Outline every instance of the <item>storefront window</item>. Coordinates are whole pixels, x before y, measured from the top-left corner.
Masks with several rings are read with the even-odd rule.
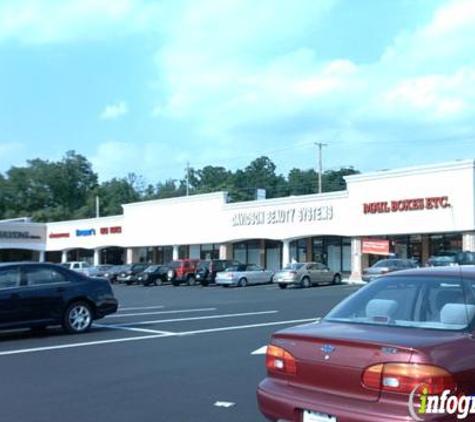
[[[265,248],[266,259],[265,268],[271,270],[276,271],[280,269],[282,264],[281,262],[282,252],[282,243],[277,241],[272,241],[266,240],[266,250]]]
[[[462,235],[455,233],[447,233],[443,234],[430,235],[430,255],[434,254],[441,251],[445,251],[462,250]]]
[[[307,239],[299,239],[290,243],[290,253],[291,259],[295,259],[299,262],[307,262],[308,257],[307,250]]]
[[[260,265],[260,242],[255,240],[244,242],[239,242],[234,244],[233,253],[233,259],[237,260],[243,263],[255,264]]]
[[[219,244],[202,244],[204,245],[200,245],[200,259],[218,259],[219,257]]]

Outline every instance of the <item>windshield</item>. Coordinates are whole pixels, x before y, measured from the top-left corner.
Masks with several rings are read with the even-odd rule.
[[[289,270],[287,271],[293,270],[297,270],[303,267],[305,265],[301,263],[290,263],[292,264],[288,264],[285,268],[284,266],[283,270]]]
[[[381,260],[374,264],[373,267],[374,268],[388,267],[396,265],[394,260],[390,260],[384,259],[386,260]]]
[[[460,280],[430,276],[418,277],[397,277],[383,278],[365,287],[333,309],[324,320],[360,324],[366,324],[383,325],[395,327],[406,327],[445,330],[464,330],[471,322],[475,314],[475,302],[473,295],[468,302],[464,288]]]
[[[452,263],[456,262],[456,257],[455,255],[451,255],[449,256],[435,256],[430,258],[430,262],[435,263],[433,262],[442,263]]]

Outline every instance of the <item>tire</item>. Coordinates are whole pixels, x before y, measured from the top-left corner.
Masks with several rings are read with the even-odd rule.
[[[173,280],[172,282],[173,286],[178,287],[180,286],[180,282],[176,280]]]
[[[88,331],[92,325],[93,317],[90,305],[83,301],[77,301],[70,304],[66,310],[63,317],[63,327],[67,333],[82,333]]]
[[[287,284],[283,283],[279,283],[279,288],[281,289],[285,289],[287,288]]]
[[[242,277],[244,278],[241,278],[238,282],[238,287],[246,287],[248,283],[246,278]]]
[[[195,279],[194,275],[189,275],[187,278],[186,282],[188,286],[193,286],[195,283]]]
[[[342,279],[340,274],[335,274],[333,278],[332,284],[333,283],[335,285],[341,284]]]
[[[301,287],[304,288],[309,288],[311,284],[310,281],[311,280],[307,277],[303,277],[301,281]]]
[[[160,277],[154,280],[154,285],[157,286],[161,286],[163,283],[163,281]]]

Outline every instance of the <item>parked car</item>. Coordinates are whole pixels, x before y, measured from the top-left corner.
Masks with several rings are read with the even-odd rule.
[[[216,274],[230,266],[234,265],[238,265],[241,263],[233,260],[219,259],[208,259],[206,260],[200,260],[197,265],[196,276],[196,281],[200,282],[202,286],[207,286],[211,283],[215,283]]]
[[[118,276],[121,272],[124,266],[125,265],[116,265],[114,266],[105,272],[104,272],[103,276],[106,278],[108,278],[111,283],[113,283],[117,282],[117,278]]]
[[[416,268],[417,266],[412,260],[406,259],[390,258],[392,259],[383,259],[378,261],[372,266],[363,270],[362,280],[368,282],[369,282],[377,278],[390,272],[398,271],[412,268]]]
[[[91,266],[85,270],[87,271],[85,271],[88,276],[97,277],[104,277],[107,272],[113,267],[113,265],[105,264],[101,264],[103,265]]]
[[[328,267],[320,263],[310,262],[305,263],[292,263],[288,265],[281,270],[275,273],[273,278],[273,282],[278,284],[280,288],[284,289],[289,285],[297,285],[306,288],[313,285],[326,284],[337,284],[341,283],[342,276],[339,272],[330,270]]]
[[[117,282],[122,283],[126,283],[124,284],[130,285],[137,282],[137,278],[138,274],[143,272],[148,266],[147,264],[127,264],[122,267],[120,272],[117,276]]]
[[[465,251],[440,251],[430,257],[425,266],[436,266],[459,265],[475,265],[475,252]]]
[[[199,259],[179,259],[171,262],[166,266],[168,266],[167,277],[169,281],[171,281],[174,286],[178,286],[182,283],[185,283],[190,286],[195,284],[196,277],[195,273]]]
[[[285,329],[272,335],[266,358],[267,376],[259,385],[257,392],[259,409],[270,420],[348,422],[373,421],[412,421],[411,400],[418,405],[423,402],[417,399],[425,386],[431,394],[439,395],[446,389],[452,393],[471,395],[475,390],[475,378],[469,374],[475,373],[475,344],[473,340],[475,317],[475,267],[441,267],[412,269],[388,274],[363,287],[338,305],[320,321],[298,327]],[[421,415],[419,420],[457,420],[455,415]]]
[[[273,271],[267,270],[255,264],[240,264],[238,265],[234,265],[227,268],[223,271],[217,273],[216,279],[216,284],[221,285],[225,287],[232,286],[245,287],[252,284],[263,284],[272,282]]]
[[[167,280],[167,275],[168,267],[163,265],[150,265],[142,272],[137,275],[137,281],[145,286],[148,286],[152,284],[156,286],[161,284]]]
[[[93,320],[102,318],[106,315],[116,312],[118,307],[118,302],[114,295],[109,281],[103,278],[93,278],[56,264],[38,263],[4,263],[0,264],[0,329],[27,328],[42,329],[52,325],[62,325],[68,333],[82,333],[89,329]]]
[[[87,272],[91,266],[88,262],[84,261],[68,261],[70,262],[65,262],[60,264],[64,267],[78,272],[87,273]]]

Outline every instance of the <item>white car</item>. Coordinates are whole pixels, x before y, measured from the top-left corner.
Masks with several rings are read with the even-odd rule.
[[[85,261],[72,261],[68,262],[65,262],[61,264],[64,267],[68,268],[68,269],[83,273],[88,274],[88,269],[91,267],[89,263]]]
[[[266,270],[258,265],[252,264],[241,264],[237,265],[234,265],[227,268],[223,271],[217,273],[215,281],[219,285],[226,287],[231,285],[240,287],[244,287],[251,284],[263,284],[272,282],[273,271]]]

